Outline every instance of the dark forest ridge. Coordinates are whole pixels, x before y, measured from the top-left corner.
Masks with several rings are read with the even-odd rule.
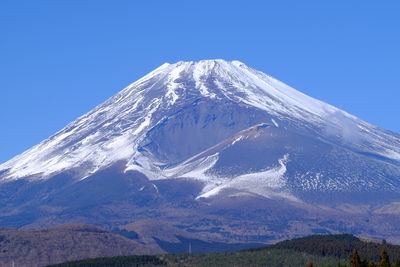
[[[400,266],[400,246],[391,245],[384,242],[368,242],[349,234],[341,234],[337,235],[317,235],[280,242],[274,245],[266,247],[235,252],[203,254],[190,254],[146,256],[118,257],[111,258],[91,259],[66,263],[53,266],[62,267],[94,266],[99,267],[105,266],[109,267],[116,266],[199,266],[261,266],[276,267],[280,266],[289,267],[306,267],[313,262],[313,266],[322,267],[334,267],[357,266],[361,267],[374,266],[386,266],[384,265],[379,265],[385,257],[385,253],[381,256],[385,251],[389,255],[388,260],[392,262],[394,267]],[[355,253],[359,255],[359,265],[354,265],[353,259]],[[374,261],[378,265],[373,265]]]

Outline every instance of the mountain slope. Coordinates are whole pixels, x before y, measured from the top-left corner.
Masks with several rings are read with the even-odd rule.
[[[136,241],[128,239],[91,225],[64,225],[55,228],[22,230],[10,229],[0,229],[0,262],[1,266],[27,266],[31,267],[36,266],[45,266],[45,265],[86,258],[139,254],[153,254],[161,251],[146,246]]]
[[[179,62],[175,64],[164,64],[36,146],[0,166],[0,225],[15,226],[41,226],[76,221],[104,225],[123,225],[135,220],[163,219],[186,230],[204,232],[214,241],[269,242],[298,234],[307,234],[322,230],[328,232],[345,231],[373,236],[391,234],[392,239],[399,240],[400,230],[396,228],[400,191],[400,136],[372,125],[354,116],[302,93],[261,72],[253,69],[238,61],[206,60],[197,62]],[[253,225],[253,230],[246,229],[246,225]],[[390,223],[380,224],[389,219]]]
[[[85,165],[86,172],[92,172],[120,159],[128,159],[136,153],[138,143],[156,126],[165,123],[190,104],[194,104],[198,101],[216,101],[214,105],[232,103],[237,108],[252,112],[265,112],[262,119],[255,114],[252,122],[247,123],[248,128],[258,120],[265,120],[272,124],[272,120],[265,117],[266,113],[272,117],[290,122],[302,123],[301,127],[312,125],[320,131],[329,131],[343,139],[360,138],[367,144],[351,144],[355,146],[362,146],[368,152],[395,160],[400,160],[399,136],[388,133],[364,122],[345,112],[303,94],[262,73],[248,67],[239,61],[228,62],[220,60],[195,62],[181,62],[172,65],[165,64],[131,85],[92,111],[76,120],[58,133],[26,152],[1,166],[3,172],[8,169],[5,178],[20,178],[25,176],[36,175],[42,178],[69,168]],[[226,134],[220,133],[211,140],[219,140],[244,128],[244,125],[239,125]],[[231,118],[231,122],[241,123],[241,118]],[[214,142],[210,141],[197,150],[208,147]],[[229,123],[228,118],[221,118],[225,123]]]

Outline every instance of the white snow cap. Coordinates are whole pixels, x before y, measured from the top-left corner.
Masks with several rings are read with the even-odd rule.
[[[346,121],[350,129],[360,129],[366,139],[370,140],[369,146],[383,155],[395,159],[400,159],[399,138],[388,133],[330,105],[308,96],[279,81],[264,73],[251,68],[239,61],[228,61],[217,59],[186,62],[182,61],[172,64],[166,63],[130,85],[107,101],[68,125],[63,129],[37,145],[0,166],[0,180],[12,180],[31,176],[31,179],[46,179],[59,172],[84,165],[80,170],[82,178],[119,160],[130,160],[137,151],[138,144],[144,137],[147,131],[161,121],[160,114],[167,114],[172,109],[186,105],[196,98],[207,98],[244,104],[263,110],[275,118],[274,122],[281,120],[301,121],[313,124],[317,127],[328,124],[328,129],[340,135],[341,121],[330,119],[334,117]]]

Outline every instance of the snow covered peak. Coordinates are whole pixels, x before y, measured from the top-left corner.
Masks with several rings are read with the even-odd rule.
[[[0,166],[0,180],[17,179],[27,177],[34,179],[44,179],[64,170],[74,168],[80,169],[82,178],[119,160],[129,161],[136,153],[140,142],[145,138],[149,131],[183,108],[190,105],[199,99],[248,106],[262,111],[279,121],[301,122],[311,124],[318,128],[325,127],[337,135],[341,135],[341,128],[346,124],[351,131],[360,130],[372,141],[367,145],[394,159],[400,159],[399,138],[391,135],[358,119],[353,116],[330,105],[310,97],[273,78],[266,74],[251,68],[239,61],[216,60],[182,61],[173,64],[165,63],[129,86],[96,108],[79,118],[51,137]]]
[[[164,98],[169,104],[173,105],[177,100],[182,98],[186,101],[188,96],[199,97],[206,97],[222,99],[227,99],[232,101],[239,102],[260,108],[277,115],[284,116],[288,114],[303,119],[305,115],[310,116],[315,116],[317,120],[332,113],[341,111],[332,106],[312,98],[298,91],[266,74],[251,68],[239,61],[227,61],[220,59],[214,60],[188,61],[189,62],[182,61],[172,64],[166,63],[136,82],[129,86],[121,93],[121,97],[132,95],[137,96],[138,88],[143,88],[143,92],[155,97]],[[154,82],[163,86],[162,87],[148,86]],[[351,116],[350,114],[342,113],[346,116]]]

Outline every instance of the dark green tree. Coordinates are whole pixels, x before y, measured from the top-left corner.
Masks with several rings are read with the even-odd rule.
[[[368,267],[368,261],[364,259],[365,260],[361,261],[361,267]]]
[[[357,250],[355,248],[352,253],[352,256],[350,260],[350,266],[353,267],[361,267],[361,261]]]
[[[391,266],[388,253],[387,252],[386,248],[383,248],[381,254],[381,261],[379,262],[379,266],[382,267],[389,267]]]

